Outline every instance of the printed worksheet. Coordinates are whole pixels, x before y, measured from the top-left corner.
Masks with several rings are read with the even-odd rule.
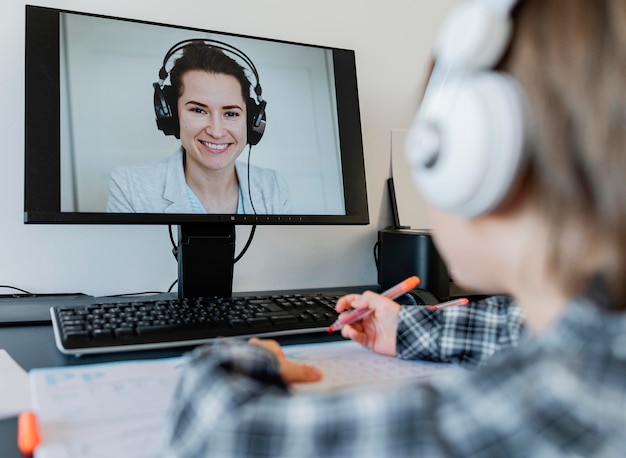
[[[346,388],[353,390],[357,387],[367,388],[373,385],[378,388],[393,387],[420,379],[426,379],[460,370],[457,366],[421,361],[409,361],[401,360],[395,357],[380,355],[352,341],[341,341],[328,343],[288,346],[283,348],[286,355],[291,360],[317,367],[323,371],[325,377],[319,382],[293,385],[293,391],[306,393],[317,392]]]
[[[35,451],[35,458],[158,458],[162,443],[162,431],[173,394],[185,366],[186,357],[155,360],[143,360],[30,370],[29,376],[33,408],[37,415],[42,444]],[[425,362],[402,361],[394,357],[381,356],[351,341],[289,346],[282,347],[289,359],[319,367],[324,373],[323,381],[311,384],[299,384],[293,387],[293,393],[318,393],[335,389],[367,387],[377,384],[386,388],[426,377],[438,376],[452,370],[451,366]]]
[[[166,359],[124,362],[31,370],[30,374],[31,392],[40,430],[41,444],[35,451],[34,458],[94,458],[117,457],[150,458],[159,456],[162,443],[162,430],[173,393],[185,363],[184,358],[170,358]]]

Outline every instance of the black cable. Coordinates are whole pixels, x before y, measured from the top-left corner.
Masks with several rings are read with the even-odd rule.
[[[247,170],[247,171],[248,193],[253,212],[254,215],[257,215],[256,209],[255,209],[253,201],[251,192],[250,179],[250,167],[251,153],[252,145],[249,145],[248,153]]]
[[[15,290],[21,292],[25,294],[32,295],[36,295],[36,294],[17,287],[12,286],[8,285],[0,285],[0,288],[3,288]]]
[[[235,263],[241,259],[248,249],[251,244],[252,241],[255,233],[256,227],[256,225],[252,225],[250,233],[247,241],[245,245],[238,256],[234,259],[234,263]]]
[[[169,235],[172,246],[172,253],[175,259],[178,261],[177,252],[177,244],[174,239],[172,228],[172,227],[171,223],[168,227]]]
[[[250,201],[254,215],[257,215],[254,205],[251,192],[250,179],[250,167],[251,153],[252,145],[249,145],[248,154],[247,171],[248,193]],[[256,229],[256,225],[252,225],[250,233],[247,241],[245,245],[238,256],[234,258],[234,263],[238,262],[243,256],[246,252],[250,246],[254,236]]]

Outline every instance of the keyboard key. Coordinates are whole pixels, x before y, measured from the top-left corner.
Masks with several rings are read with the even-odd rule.
[[[278,324],[294,324],[298,322],[297,318],[291,315],[272,315],[274,316],[270,316],[270,319],[273,323]]]
[[[73,345],[77,345],[81,343],[85,344],[91,341],[91,335],[89,331],[84,330],[82,331],[70,331],[64,333],[64,339],[66,343]]]
[[[105,342],[112,341],[113,339],[113,334],[111,330],[109,329],[97,329],[92,332],[92,336],[95,342],[96,341]]]

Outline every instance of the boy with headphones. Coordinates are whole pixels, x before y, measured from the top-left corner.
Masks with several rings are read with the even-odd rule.
[[[290,395],[287,388],[292,381],[314,381],[322,375],[314,369],[287,361],[276,344],[266,341],[218,343],[195,350],[177,392],[168,431],[167,456],[373,456],[550,456],[618,457],[626,450],[626,127],[626,3],[621,0],[467,0],[445,22],[436,55],[437,63],[414,125],[407,151],[417,186],[430,205],[431,224],[436,243],[457,282],[467,287],[510,293],[519,307],[498,299],[435,311],[400,305],[374,292],[346,296],[337,303],[337,310],[372,309],[362,321],[343,327],[342,334],[378,352],[409,359],[457,361],[478,367],[455,376],[388,390],[344,392],[327,395]],[[520,336],[522,320],[528,331]]]

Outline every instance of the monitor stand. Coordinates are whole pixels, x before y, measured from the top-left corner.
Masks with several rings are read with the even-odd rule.
[[[178,263],[178,299],[204,297],[231,297],[234,265],[235,239],[235,225],[226,223],[207,224],[203,223],[187,223],[179,226],[178,243],[176,251]]]

